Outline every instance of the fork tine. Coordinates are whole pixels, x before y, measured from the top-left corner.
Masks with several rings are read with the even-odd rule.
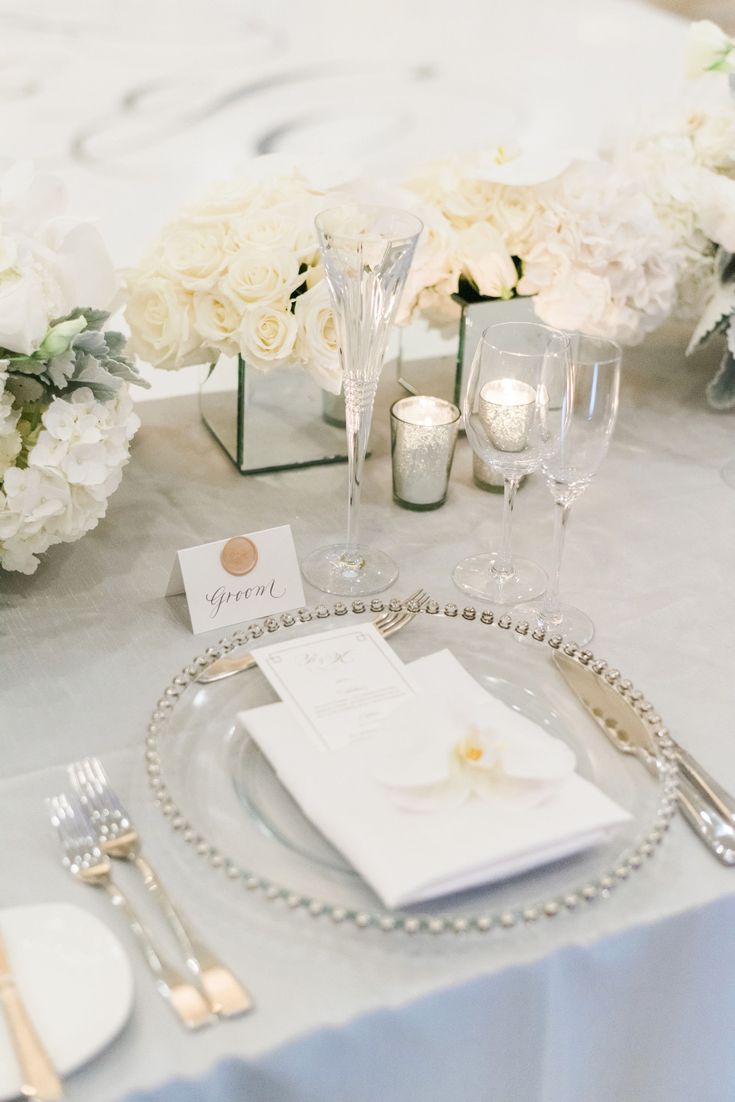
[[[65,863],[71,862],[77,854],[84,849],[83,825],[81,821],[81,812],[78,820],[73,807],[65,794],[61,793],[45,801],[51,822],[55,828],[63,851]],[[89,840],[90,846],[94,843],[90,835]]]
[[[74,791],[82,808],[88,809],[92,815],[102,812],[98,795],[87,774],[84,759],[73,763],[68,766],[67,771]]]
[[[419,588],[414,596],[408,599],[408,602],[414,602],[420,608],[424,607],[430,600],[430,594],[425,591],[421,588]]]
[[[86,767],[92,778],[96,790],[108,809],[116,813],[122,818],[129,819],[128,813],[116,791],[112,786],[99,758],[87,758],[85,762]]]
[[[373,621],[374,625],[381,631],[393,626],[393,622],[398,618],[404,615],[405,610],[394,611],[387,610]],[[423,604],[429,599],[427,594],[420,588],[417,591],[405,599],[404,604],[408,604],[412,602]]]
[[[421,599],[423,595],[423,590],[420,588],[411,595],[403,600],[402,604],[406,605],[407,604]],[[387,609],[382,615],[377,618],[378,620],[398,614]]]
[[[84,759],[84,767],[87,774],[91,780],[102,788],[110,785],[105,771],[99,758],[95,757],[88,757]]]

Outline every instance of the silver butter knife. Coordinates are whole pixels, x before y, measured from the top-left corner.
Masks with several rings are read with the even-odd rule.
[[[618,750],[637,756],[650,770],[655,771],[655,747],[649,727],[630,702],[614,687],[603,680],[588,667],[561,651],[555,651],[553,655],[555,664],[577,697],[606,736]],[[669,738],[676,754],[680,778],[678,806],[686,820],[704,843],[723,864],[735,866],[735,824],[727,810],[731,797],[684,751]]]

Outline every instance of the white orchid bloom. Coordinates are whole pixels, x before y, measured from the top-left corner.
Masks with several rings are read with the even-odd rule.
[[[575,757],[565,743],[541,734],[532,723],[495,699],[481,713],[449,709],[444,699],[423,699],[407,702],[391,716],[382,737],[372,740],[366,751],[366,767],[396,805],[406,810],[423,812],[446,811],[477,798],[520,808],[535,805],[542,801],[575,770]]]

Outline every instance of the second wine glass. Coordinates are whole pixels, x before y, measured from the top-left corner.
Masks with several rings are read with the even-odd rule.
[[[562,602],[560,598],[560,576],[566,528],[572,503],[584,492],[597,472],[607,453],[618,411],[621,353],[620,347],[611,340],[576,334],[571,337],[571,356],[573,383],[571,402],[566,416],[549,418],[541,448],[541,469],[555,504],[554,540],[550,583],[543,601],[537,606],[528,609],[528,619],[532,627],[573,640],[581,647],[590,641],[594,633],[593,620],[584,612]]]
[[[522,478],[536,469],[540,460],[541,430],[548,421],[550,395],[566,394],[571,384],[569,357],[569,338],[562,332],[537,323],[499,323],[485,330],[478,345],[467,386],[463,410],[466,433],[474,452],[485,463],[501,471],[504,478],[504,502],[501,540],[497,550],[463,559],[454,569],[453,578],[458,587],[471,595],[499,604],[515,604],[543,594],[546,583],[545,571],[535,562],[513,556],[511,548],[511,525],[516,492]]]

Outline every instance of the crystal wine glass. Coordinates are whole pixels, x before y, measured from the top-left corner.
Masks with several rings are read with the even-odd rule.
[[[465,558],[454,568],[453,579],[460,589],[474,596],[499,604],[515,604],[543,594],[546,583],[546,573],[534,562],[513,556],[511,549],[511,527],[515,496],[520,480],[538,467],[540,460],[541,428],[547,417],[549,392],[564,393],[570,385],[569,338],[561,332],[537,323],[499,323],[485,330],[478,345],[469,378],[463,409],[466,433],[474,452],[484,462],[500,470],[504,479],[504,501],[501,542],[498,550]]]
[[[376,391],[391,329],[422,226],[421,221],[409,212],[382,207],[347,204],[329,208],[315,218],[326,279],[329,287],[339,345],[345,399],[349,486],[346,541],[313,551],[301,562],[305,579],[323,592],[347,596],[361,596],[385,590],[398,578],[398,567],[385,552],[366,548],[359,542],[358,525],[364,462]]]
[[[621,355],[620,347],[611,340],[576,334],[571,336],[571,356],[573,383],[571,404],[567,416],[550,418],[541,451],[541,468],[555,503],[555,520],[551,579],[544,599],[538,606],[528,609],[528,619],[532,626],[575,641],[580,647],[590,641],[594,633],[594,625],[586,613],[561,602],[558,594],[565,534],[571,505],[585,490],[597,472],[607,453],[618,410]]]

